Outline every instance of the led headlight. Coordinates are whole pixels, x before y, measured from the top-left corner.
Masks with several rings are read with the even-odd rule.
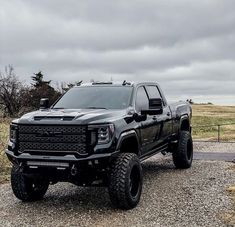
[[[16,142],[17,136],[17,125],[11,124],[10,127],[10,141],[12,142]]]
[[[104,144],[108,144],[112,139],[114,134],[115,128],[113,124],[107,124],[103,125],[93,125],[89,127],[92,128],[93,131],[95,129],[97,133],[97,144],[99,145]],[[94,143],[94,139],[93,137],[95,136],[92,136],[92,140]]]
[[[100,126],[98,129],[98,144],[105,144],[109,143],[112,139],[114,134],[114,125],[112,124],[107,124],[109,125]]]

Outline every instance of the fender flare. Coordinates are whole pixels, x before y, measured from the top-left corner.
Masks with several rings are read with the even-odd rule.
[[[181,126],[183,121],[187,120],[189,124],[189,130],[191,133],[191,128],[189,116],[188,115],[185,115],[181,116],[179,123],[179,132],[181,128]]]
[[[116,150],[120,150],[122,143],[125,139],[133,137],[135,138],[138,144],[137,143],[138,149],[138,154],[140,151],[140,147],[139,140],[137,134],[135,130],[129,130],[131,131],[127,131],[122,133],[121,134],[118,140]]]

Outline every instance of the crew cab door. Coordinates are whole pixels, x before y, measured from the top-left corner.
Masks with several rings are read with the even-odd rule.
[[[149,115],[147,115],[145,120],[140,121],[138,127],[138,128],[140,132],[141,152],[143,154],[153,149],[154,146],[154,142],[159,132],[159,127],[156,126],[156,122],[154,117]],[[135,108],[137,113],[140,114],[141,110],[148,109],[149,109],[149,99],[144,86],[139,86],[136,93]]]
[[[168,142],[169,135],[170,137],[172,133],[172,120],[171,111],[159,89],[156,85],[148,85],[146,86],[145,86],[148,96],[150,99],[161,98],[163,101],[163,113],[158,115],[154,116],[154,120],[155,120],[154,124],[157,129],[157,132],[155,140],[153,143],[154,143],[154,147],[157,147],[157,145],[160,145],[165,143]]]
[[[173,128],[172,127],[172,116],[171,111],[168,105],[165,105],[163,109],[163,112],[161,116],[159,116],[159,122],[161,122],[161,129],[159,134],[159,138],[158,142],[161,143],[168,143],[169,140],[167,140],[171,137]]]

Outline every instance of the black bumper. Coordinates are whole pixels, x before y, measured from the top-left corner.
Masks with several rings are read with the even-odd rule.
[[[69,154],[64,156],[41,155],[32,155],[28,153],[24,153],[17,155],[14,154],[14,152],[7,149],[6,151],[5,151],[10,161],[14,163],[15,161],[16,163],[30,161],[53,162],[57,162],[76,163],[90,161],[96,161],[94,160],[103,161],[108,161],[114,157],[120,152],[118,151],[111,153],[93,154],[89,156],[80,158],[78,158],[74,155]]]

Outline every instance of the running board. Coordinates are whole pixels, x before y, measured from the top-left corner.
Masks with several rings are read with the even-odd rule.
[[[147,159],[156,154],[162,152],[160,153],[165,153],[168,147],[168,144],[164,144],[166,145],[163,145],[157,148],[150,151],[146,154],[141,157],[140,156],[140,160],[141,162]]]

